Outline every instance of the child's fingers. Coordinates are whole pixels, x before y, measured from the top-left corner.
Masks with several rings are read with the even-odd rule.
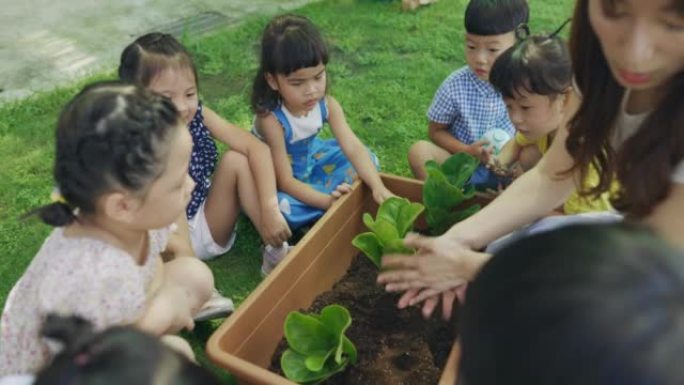
[[[486,145],[490,144],[489,140],[485,139],[481,139],[473,143],[473,146],[480,147],[482,147]]]
[[[350,185],[347,183],[342,183],[336,187],[336,191],[338,191],[342,193],[347,193],[351,191],[351,185]]]
[[[287,241],[292,235],[292,233],[289,227],[290,226],[286,226],[283,231],[280,232],[279,241],[280,244]]]

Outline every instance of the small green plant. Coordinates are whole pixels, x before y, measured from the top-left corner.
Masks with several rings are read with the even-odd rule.
[[[351,315],[345,307],[334,304],[325,307],[319,314],[306,314],[296,311],[290,312],[286,318],[284,326],[285,337],[289,347],[281,356],[281,367],[286,377],[291,380],[300,384],[315,384],[324,380],[336,373],[343,371],[349,363],[355,364],[357,359],[357,352],[355,346],[344,334],[351,324]]]
[[[455,210],[458,206],[475,195],[475,190],[474,186],[466,184],[479,164],[478,160],[469,154],[458,153],[449,157],[441,166],[434,161],[426,161],[425,168],[428,175],[423,188],[423,202],[426,212],[426,221],[432,233],[436,235],[442,234],[456,223],[476,213],[480,208],[476,203],[462,210]]]
[[[388,253],[396,253],[411,254],[415,251],[403,245],[403,239],[407,233],[411,230],[414,222],[424,209],[423,205],[419,203],[414,203],[405,198],[391,197],[383,202],[379,207],[375,221],[369,213],[364,213],[363,218],[363,223],[372,231],[359,234],[353,239],[352,244],[359,249],[372,260],[375,265],[380,267],[382,256]]]

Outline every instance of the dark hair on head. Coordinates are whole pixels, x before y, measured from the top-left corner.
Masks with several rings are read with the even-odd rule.
[[[273,18],[265,28],[262,35],[261,44],[260,65],[254,80],[251,102],[252,110],[258,114],[264,114],[277,107],[281,97],[278,92],[270,88],[266,80],[266,74],[278,74],[287,75],[302,68],[314,67],[320,64],[326,65],[329,59],[327,46],[319,31],[308,18],[299,15],[285,14]]]
[[[684,72],[676,75],[669,82],[664,96],[641,125],[636,133],[618,149],[613,148],[610,142],[615,134],[615,125],[625,90],[615,79],[609,67],[597,36],[590,24],[588,14],[588,0],[578,0],[573,18],[570,47],[576,81],[583,98],[578,111],[571,121],[566,146],[575,163],[572,169],[581,171],[581,178],[585,178],[589,165],[593,164],[598,171],[600,181],[594,188],[581,192],[585,195],[598,196],[611,189],[613,177],[617,175],[621,188],[616,199],[611,202],[615,208],[632,217],[641,218],[650,214],[654,208],[668,196],[672,187],[671,174],[674,169],[684,158]],[[675,2],[679,14],[684,14],[683,2]]]
[[[42,332],[43,336],[59,341],[64,345],[63,350],[57,354],[51,363],[38,374],[34,385],[64,385],[107,384],[146,385],[152,384],[167,385],[216,385],[220,383],[210,372],[191,362],[185,357],[167,347],[156,337],[129,327],[122,326],[110,328],[100,333],[94,333],[91,323],[78,317],[64,317],[52,315],[47,317]]]
[[[548,96],[552,98],[564,92],[571,86],[573,73],[568,48],[561,38],[556,35],[532,35],[519,41],[499,56],[492,67],[489,79],[490,83],[507,98],[512,98],[522,90],[535,94]]]
[[[467,33],[484,36],[497,35],[513,32],[519,25],[528,23],[529,15],[529,9],[527,0],[470,0],[466,8],[464,19],[465,29]]]
[[[33,213],[38,214],[45,223],[54,226],[65,226],[75,220],[75,208],[82,214],[94,213],[96,200],[105,192],[119,188],[143,195],[152,181],[164,171],[168,143],[180,121],[176,109],[170,100],[139,87],[115,81],[106,81],[89,84],[65,106],[58,121],[56,133],[56,151],[53,172],[56,184],[66,203],[58,202],[36,209]]]
[[[153,79],[165,70],[170,68],[177,69],[190,69],[194,76],[196,84],[198,80],[197,71],[191,55],[179,41],[170,34],[158,32],[152,32],[139,37],[125,48],[121,55],[118,73],[120,80],[130,83],[139,84],[145,87],[149,86]]]
[[[522,239],[496,253],[469,286],[464,308],[460,314],[462,358],[460,366],[461,378],[466,385],[497,385],[503,383],[534,385],[609,385],[684,384],[684,371],[678,361],[684,346],[684,301],[684,254],[643,228],[623,224],[613,225],[586,225],[572,226]]]

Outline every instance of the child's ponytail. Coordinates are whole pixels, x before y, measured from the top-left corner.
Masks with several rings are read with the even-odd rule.
[[[35,210],[28,213],[25,217],[36,215],[46,224],[55,227],[61,227],[66,226],[74,222],[76,218],[74,211],[69,205],[61,202],[53,202],[53,203],[40,207]]]

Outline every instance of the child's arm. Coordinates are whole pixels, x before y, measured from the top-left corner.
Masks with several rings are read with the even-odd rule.
[[[371,188],[374,199],[379,203],[394,195],[394,194],[385,187],[369,154],[368,150],[365,146],[354,133],[347,123],[341,105],[331,96],[327,96],[329,115],[328,120],[332,131],[343,151],[352,164],[362,180]]]
[[[480,140],[470,145],[465,144],[456,138],[448,131],[449,125],[430,121],[428,129],[428,135],[432,142],[452,154],[460,152],[464,152],[474,156],[479,159],[481,158],[483,151],[483,146],[488,142],[484,140]]]
[[[248,132],[224,120],[209,108],[204,107],[204,116],[205,124],[211,133],[213,137],[228,145],[233,150],[245,155],[248,160],[249,166],[253,176],[259,197],[261,212],[261,231],[267,242],[274,244],[279,243],[270,241],[275,238],[280,239],[284,233],[289,237],[290,231],[286,221],[279,210],[276,192],[276,180],[270,148]]]
[[[176,258],[180,256],[196,256],[191,244],[188,221],[184,210],[174,224],[176,224],[176,228],[170,235],[165,249],[162,253],[162,257],[165,262]]]
[[[263,117],[256,117],[255,126],[270,148],[272,153],[273,165],[275,169],[275,177],[280,190],[286,193],[308,205],[326,210],[334,201],[335,197],[317,191],[307,184],[296,179],[293,175],[290,161],[285,146],[285,141],[282,127],[275,116],[271,113]]]

